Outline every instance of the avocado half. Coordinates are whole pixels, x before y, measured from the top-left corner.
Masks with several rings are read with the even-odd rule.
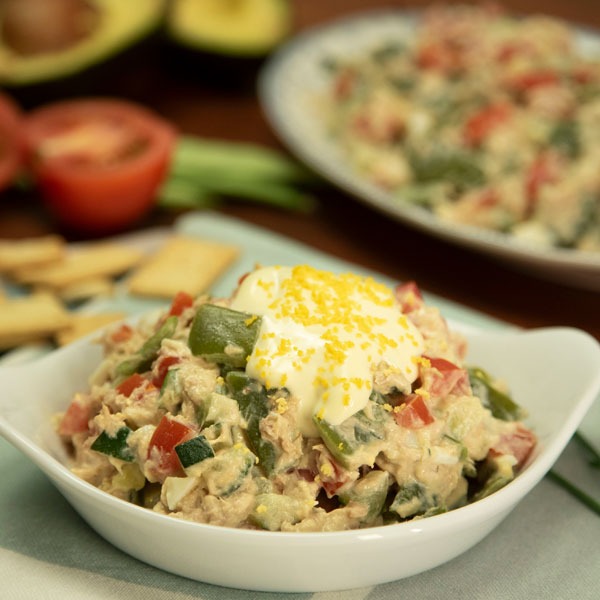
[[[292,12],[289,0],[172,0],[167,17],[167,31],[172,40],[179,44],[204,52],[236,57],[260,57],[265,55],[284,40],[292,29]]]
[[[66,47],[45,52],[25,53],[19,51],[9,44],[7,39],[0,37],[0,85],[13,88],[38,84],[71,76],[105,60],[134,44],[161,25],[165,12],[165,0],[86,0],[96,15],[94,26],[89,33]]]

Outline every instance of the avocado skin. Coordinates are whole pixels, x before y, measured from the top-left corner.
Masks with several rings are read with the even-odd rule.
[[[44,104],[69,98],[97,96],[118,96],[122,98],[146,101],[155,87],[156,72],[154,67],[161,59],[162,40],[159,32],[156,31],[134,45],[103,61],[92,65],[81,71],[62,77],[24,86],[1,85],[2,89],[15,98],[24,109],[29,110]]]
[[[75,66],[71,63],[61,70],[62,54],[58,53],[51,69],[54,73],[51,77],[42,72],[37,76],[33,75],[24,81],[13,81],[0,73],[0,88],[15,98],[26,109],[33,108],[43,103],[71,97],[108,94],[121,87],[121,80],[128,81],[133,72],[140,88],[139,95],[143,97],[144,76],[138,76],[138,68],[151,64],[158,59],[163,36],[161,30],[164,20],[167,0],[148,0],[155,3],[154,10],[148,12],[143,15],[144,21],[136,23],[137,29],[127,41],[121,40],[113,46],[99,39],[97,56],[92,57],[88,55],[82,58],[81,63]],[[100,8],[104,0],[93,0]],[[23,63],[27,63],[27,58],[20,58]],[[109,21],[102,27],[110,27]]]

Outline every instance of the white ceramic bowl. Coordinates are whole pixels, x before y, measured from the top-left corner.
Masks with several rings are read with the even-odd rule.
[[[65,409],[74,390],[85,388],[88,376],[100,359],[100,348],[85,339],[25,365],[0,367],[0,434],[27,455],[51,480],[70,503],[101,536],[130,555],[162,569],[197,580],[242,589],[291,592],[336,590],[367,586],[403,578],[428,570],[461,554],[486,536],[542,478],[559,456],[600,390],[600,346],[591,336],[574,329],[552,328],[526,332],[512,331],[497,333],[467,332],[470,347],[469,362],[483,367],[507,381],[517,401],[530,411],[529,423],[539,436],[540,444],[526,468],[512,483],[490,497],[469,506],[423,520],[356,531],[324,533],[280,533],[230,529],[194,523],[164,516],[112,497],[77,478],[66,468],[66,457],[50,423],[51,414]]]

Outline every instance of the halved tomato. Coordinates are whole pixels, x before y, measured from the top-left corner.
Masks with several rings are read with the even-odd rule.
[[[84,233],[106,233],[126,228],[144,216],[153,206],[156,191],[166,176],[176,140],[176,134],[172,125],[145,107],[126,101],[107,98],[88,98],[55,103],[33,111],[25,121],[25,138],[28,160],[44,199],[61,222],[76,231]]]
[[[23,114],[17,104],[9,97],[4,94],[0,93],[0,191],[11,184],[18,172],[22,164],[23,154],[22,129],[23,125]]]

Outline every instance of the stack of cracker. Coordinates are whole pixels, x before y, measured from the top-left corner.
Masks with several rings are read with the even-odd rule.
[[[123,318],[123,313],[115,313],[99,315],[86,315],[70,312],[64,304],[68,301],[87,298],[112,291],[112,279],[139,264],[143,256],[141,252],[123,245],[113,244],[95,244],[68,251],[64,239],[59,236],[52,235],[22,240],[0,240],[0,272],[4,277],[24,286],[28,294],[9,298],[5,295],[0,306],[0,351],[19,345],[52,339],[60,344],[66,343],[108,322]]]
[[[112,322],[122,319],[125,315],[117,312],[90,314],[70,311],[67,307],[68,303],[111,294],[117,277],[130,272],[126,287],[129,293],[142,296],[171,299],[181,290],[196,296],[207,291],[210,286],[229,266],[238,255],[238,249],[231,245],[182,236],[172,236],[157,251],[147,256],[139,250],[125,244],[102,242],[89,243],[76,248],[69,248],[62,237],[56,235],[20,240],[0,240],[0,275],[29,291],[26,295],[9,297],[0,293],[0,352],[22,344],[50,340],[61,346]]]

